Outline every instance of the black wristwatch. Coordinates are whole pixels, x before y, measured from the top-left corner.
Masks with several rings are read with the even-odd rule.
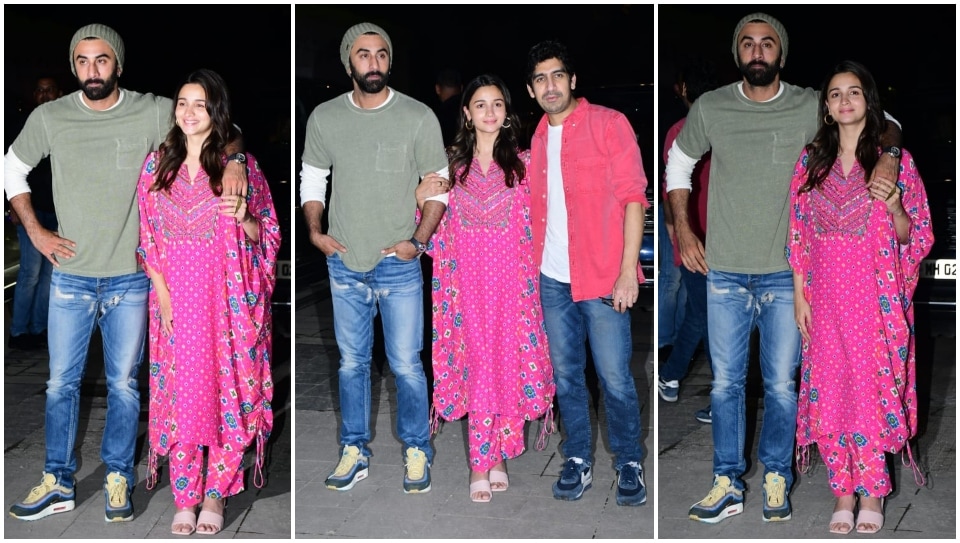
[[[889,146],[882,149],[883,153],[889,154],[894,158],[900,159],[902,153],[900,148],[896,146]]]
[[[232,161],[237,161],[240,165],[246,164],[247,161],[245,153],[235,153],[227,156],[227,162]]]
[[[409,241],[415,248],[418,256],[424,253],[427,248],[426,244],[421,242],[414,237],[411,237]]]

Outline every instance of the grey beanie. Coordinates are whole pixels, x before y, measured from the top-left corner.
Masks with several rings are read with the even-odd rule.
[[[351,49],[357,38],[364,34],[373,33],[380,35],[387,44],[387,52],[389,56],[389,66],[392,67],[393,54],[392,53],[392,43],[387,33],[380,27],[372,23],[364,22],[355,25],[348,29],[344,35],[340,47],[341,59],[344,66],[349,73],[350,67],[350,62],[349,60]]]
[[[752,21],[763,21],[770,25],[779,36],[781,44],[781,61],[785,62],[788,49],[788,36],[785,28],[779,20],[767,14],[761,12],[757,12],[746,16],[741,19],[737,25],[733,34],[733,44],[732,49],[734,58],[738,65],[740,60],[738,52],[738,40],[739,34],[744,27]]]
[[[118,33],[110,27],[103,24],[89,24],[76,31],[71,41],[69,53],[70,59],[70,65],[74,76],[77,76],[74,60],[74,53],[76,48],[80,41],[87,38],[96,38],[101,39],[107,42],[113,50],[116,57],[117,65],[118,69],[122,69],[125,49],[123,41]]]

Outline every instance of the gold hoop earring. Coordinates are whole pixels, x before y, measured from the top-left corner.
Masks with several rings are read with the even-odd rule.
[[[835,124],[835,120],[829,113],[824,116],[824,123],[827,125],[831,125]]]
[[[472,130],[474,129],[474,125],[472,124],[472,120],[468,119],[465,123],[464,125],[467,130]]]

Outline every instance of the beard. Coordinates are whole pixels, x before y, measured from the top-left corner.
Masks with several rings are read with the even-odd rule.
[[[375,94],[381,92],[387,85],[389,78],[389,71],[387,74],[377,71],[372,71],[362,75],[355,69],[351,62],[351,69],[352,77],[362,91],[368,94]],[[369,80],[373,76],[379,76],[378,80]]]
[[[740,72],[746,79],[749,84],[753,86],[767,86],[773,83],[780,71],[780,57],[774,63],[768,64],[762,61],[753,61],[747,64],[739,63]],[[757,67],[762,67],[762,69],[757,69]]]
[[[90,100],[101,100],[107,98],[116,89],[119,76],[118,71],[115,69],[113,74],[105,80],[101,79],[90,79],[80,82],[81,89],[86,97]],[[96,87],[89,86],[96,83],[100,86]]]

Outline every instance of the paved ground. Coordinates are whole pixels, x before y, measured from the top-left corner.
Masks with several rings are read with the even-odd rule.
[[[446,423],[433,442],[436,454],[432,470],[433,488],[428,494],[404,495],[401,486],[403,472],[400,445],[395,433],[396,391],[388,366],[373,370],[372,457],[369,477],[347,493],[327,490],[322,482],[338,462],[339,414],[335,374],[340,360],[332,328],[332,311],[326,281],[305,288],[298,285],[296,324],[296,421],[295,536],[335,538],[652,538],[657,496],[650,484],[648,503],[640,507],[618,507],[615,501],[616,477],[603,419],[595,423],[595,470],[593,487],[576,503],[554,500],[551,487],[561,468],[560,435],[552,435],[544,451],[534,450],[538,423],[528,425],[527,452],[507,464],[511,483],[508,492],[495,493],[490,504],[477,504],[469,501],[467,461],[463,422]],[[650,407],[655,398],[650,387],[652,367],[652,313],[648,310],[634,311],[634,374],[640,394],[645,451],[653,450]],[[644,462],[648,480],[654,480],[653,455],[648,454]]]
[[[82,386],[77,448],[79,467],[77,474],[77,501],[76,510],[31,522],[23,521],[4,515],[3,538],[170,538],[170,526],[175,510],[169,490],[168,474],[162,461],[158,487],[146,492],[143,479],[146,474],[147,362],[143,362],[139,385],[143,407],[137,453],[138,483],[132,498],[136,513],[134,521],[123,523],[105,523],[103,519],[104,500],[102,490],[104,468],[100,462],[100,446],[106,414],[106,383],[103,373],[101,348],[98,339],[93,342],[88,367]],[[291,515],[291,380],[289,311],[277,312],[274,353],[276,390],[274,399],[275,427],[268,448],[266,467],[267,483],[263,489],[254,488],[248,469],[246,491],[229,499],[223,531],[216,538],[290,538],[292,534]],[[44,426],[45,382],[48,376],[46,351],[19,351],[4,348],[4,459],[3,466],[5,510],[21,499],[39,482],[44,462]]]
[[[764,523],[761,516],[763,465],[756,462],[759,430],[763,409],[762,390],[748,389],[748,443],[753,461],[745,477],[747,488],[744,512],[712,526],[686,518],[689,507],[707,495],[712,483],[712,446],[711,427],[694,420],[693,412],[708,405],[711,373],[705,357],[699,356],[691,366],[689,376],[681,383],[679,402],[668,403],[658,399],[659,432],[657,445],[659,482],[658,534],[660,538],[815,538],[838,537],[827,531],[835,500],[828,488],[826,469],[817,454],[811,472],[798,478],[792,492],[793,518],[786,522]],[[918,344],[918,388],[920,422],[920,436],[914,450],[928,478],[925,488],[917,486],[909,469],[903,468],[899,459],[892,459],[895,489],[886,506],[886,520],[882,531],[874,537],[911,539],[920,538],[956,538],[956,355],[955,322],[939,327],[942,334],[932,339],[925,333]],[[852,534],[847,537],[866,537]]]

